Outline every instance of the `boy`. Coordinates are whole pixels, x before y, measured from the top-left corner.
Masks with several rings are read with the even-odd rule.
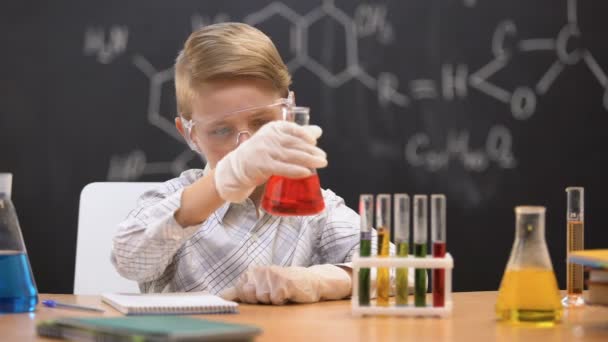
[[[277,217],[259,210],[266,180],[272,175],[296,178],[309,176],[312,168],[321,168],[327,165],[326,154],[315,145],[322,132],[318,126],[301,126],[281,120],[283,110],[293,102],[288,89],[292,78],[270,39],[257,29],[242,23],[223,23],[205,27],[191,34],[177,58],[175,68],[176,94],[179,116],[175,121],[176,127],[192,148],[207,158],[206,170],[192,169],[144,194],[136,207],[121,224],[113,242],[112,262],[122,276],[139,282],[142,292],[164,292],[207,291],[244,302],[282,304],[288,301],[303,302],[345,298],[351,294],[351,275],[348,264],[359,245],[359,216],[345,205],[342,199],[329,190],[322,190],[326,209],[317,215],[301,217]]]

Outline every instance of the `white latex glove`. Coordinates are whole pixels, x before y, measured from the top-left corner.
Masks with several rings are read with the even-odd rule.
[[[234,288],[227,289],[219,295],[228,300],[239,300],[246,303],[262,303],[280,305],[288,301],[300,303],[310,303],[322,300],[332,300],[343,299],[351,294],[351,278],[347,271],[339,267],[328,264],[305,267],[258,266],[251,268],[241,275]]]
[[[239,145],[239,147],[229,153],[217,163],[215,173],[215,184],[219,194],[224,200],[231,202],[242,202],[252,193],[256,186],[263,184],[272,174],[292,178],[302,178],[312,175],[311,169],[325,167],[327,163],[325,152],[315,146],[317,140],[322,134],[321,128],[314,125],[302,126],[286,121],[275,121],[265,125],[249,139]]]

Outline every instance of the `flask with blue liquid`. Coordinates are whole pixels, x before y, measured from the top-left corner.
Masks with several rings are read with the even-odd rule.
[[[34,311],[38,302],[37,290],[28,257],[15,209],[11,200],[12,174],[8,173],[0,173],[0,313],[6,313],[29,312]]]

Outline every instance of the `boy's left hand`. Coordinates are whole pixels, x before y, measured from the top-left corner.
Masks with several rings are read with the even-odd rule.
[[[345,298],[351,294],[351,278],[347,271],[339,267],[329,264],[306,267],[283,267],[274,265],[270,266],[256,266],[243,273],[237,281],[235,287],[222,292],[221,296],[229,300],[239,300],[246,303],[262,303],[280,305],[288,301],[300,303],[310,303],[322,300],[333,300]]]

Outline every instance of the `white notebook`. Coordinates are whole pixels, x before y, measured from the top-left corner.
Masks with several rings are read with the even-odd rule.
[[[102,294],[102,300],[112,306],[123,314],[130,315],[178,314],[204,314],[227,313],[234,313],[238,312],[238,305],[236,302],[225,300],[221,297],[204,292],[191,292],[187,293],[170,293],[148,294],[124,293],[110,293]]]

